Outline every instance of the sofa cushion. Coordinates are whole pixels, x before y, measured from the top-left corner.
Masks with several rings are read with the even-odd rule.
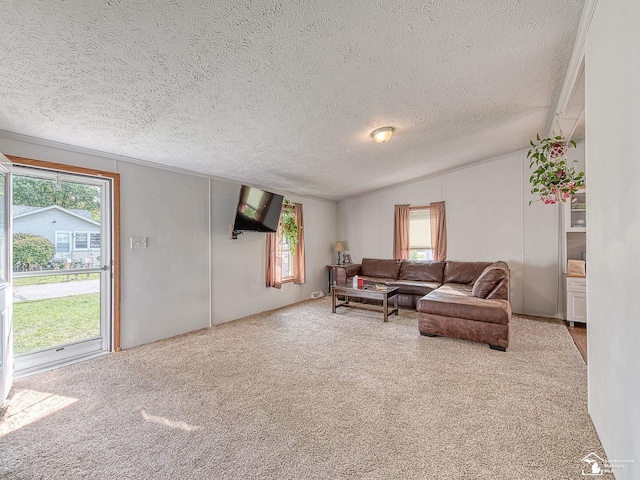
[[[445,317],[464,319],[500,324],[508,324],[511,316],[511,306],[508,300],[501,300],[483,299],[471,296],[460,294],[455,294],[442,292],[438,289],[425,296],[418,300],[417,307],[418,312],[437,315]]]
[[[478,278],[485,268],[491,264],[491,262],[463,262],[447,261],[444,271],[443,283],[472,284]]]
[[[365,258],[361,261],[360,274],[361,276],[372,277],[380,277],[385,278],[398,279],[398,275],[400,270],[401,261],[399,260],[375,259]]]
[[[439,292],[444,293],[449,293],[455,295],[472,296],[472,286],[465,284],[450,283],[444,284],[438,289]]]
[[[442,283],[445,264],[444,262],[403,261],[401,265],[400,271],[398,279],[401,280]]]
[[[473,285],[472,294],[474,297],[485,298],[504,281],[508,281],[508,267],[506,263],[501,261],[498,261],[486,267]]]
[[[388,285],[394,287],[399,287],[398,294],[414,295],[418,295],[422,296],[427,294],[431,292],[440,286],[440,282],[426,282],[406,280],[396,280]]]

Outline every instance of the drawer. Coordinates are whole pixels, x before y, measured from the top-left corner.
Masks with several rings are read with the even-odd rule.
[[[566,277],[566,288],[567,292],[577,292],[586,293],[587,283],[587,279],[578,277]]]

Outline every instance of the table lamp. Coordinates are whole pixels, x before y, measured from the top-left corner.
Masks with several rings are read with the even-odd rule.
[[[334,248],[335,249],[333,250],[338,252],[338,257],[337,264],[340,265],[341,263],[341,252],[345,251],[346,249],[343,241],[336,241]]]

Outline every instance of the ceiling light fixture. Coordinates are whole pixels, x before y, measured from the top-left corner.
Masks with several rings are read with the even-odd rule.
[[[384,143],[390,140],[392,136],[394,131],[394,127],[382,127],[373,131],[371,134],[372,137],[376,143]]]

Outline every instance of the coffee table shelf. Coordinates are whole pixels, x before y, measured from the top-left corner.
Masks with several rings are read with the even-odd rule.
[[[399,287],[389,287],[385,290],[366,289],[362,288],[360,289],[343,286],[332,285],[332,312],[336,313],[337,307],[363,308],[351,303],[349,299],[366,299],[382,301],[383,322],[388,322],[388,315],[394,314],[398,316],[397,292]],[[338,301],[338,295],[346,298],[341,302]],[[389,311],[389,304],[392,303],[393,310]]]

